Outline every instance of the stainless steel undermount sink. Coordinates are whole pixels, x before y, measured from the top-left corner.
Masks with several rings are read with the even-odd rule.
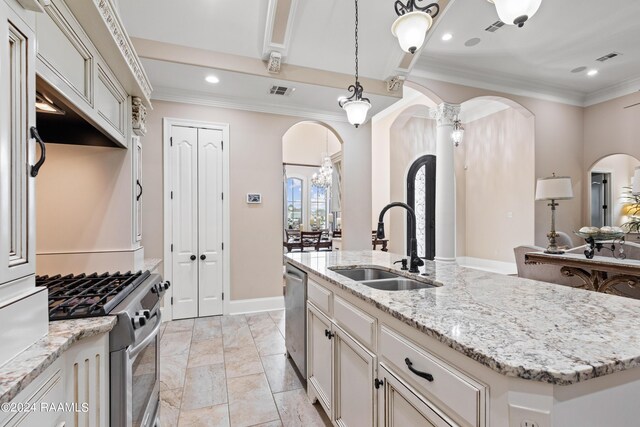
[[[331,270],[371,288],[386,291],[395,291],[412,290],[437,287],[435,285],[408,278],[392,272],[375,268],[336,268]]]

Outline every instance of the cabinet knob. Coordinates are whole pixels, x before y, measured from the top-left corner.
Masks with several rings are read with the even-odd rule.
[[[325,335],[328,339],[332,339],[335,335],[335,333],[332,333],[330,330],[326,329],[325,330]]]
[[[201,260],[205,260],[206,259],[206,255],[204,254],[203,253],[200,257]]]
[[[191,255],[190,258],[192,261],[196,260],[197,256],[196,258],[196,255]]]

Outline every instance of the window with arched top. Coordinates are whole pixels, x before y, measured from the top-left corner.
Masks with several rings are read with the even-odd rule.
[[[298,178],[288,178],[286,188],[286,197],[287,223],[286,225],[288,229],[299,230],[303,220],[303,180]]]
[[[417,159],[412,165],[407,176],[407,204],[414,209],[416,216],[416,221],[417,225],[416,236],[418,247],[418,255],[422,258],[433,260],[435,255],[435,202],[436,180],[436,157],[433,155],[426,155]],[[407,235],[407,245],[409,247],[411,236]],[[407,234],[409,233],[409,223],[407,223]]]

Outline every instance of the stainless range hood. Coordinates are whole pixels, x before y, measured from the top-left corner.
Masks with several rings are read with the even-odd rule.
[[[45,143],[97,146],[123,148],[118,144],[109,136],[85,118],[81,111],[70,102],[54,88],[41,78],[37,76],[36,87],[36,124],[40,135]]]

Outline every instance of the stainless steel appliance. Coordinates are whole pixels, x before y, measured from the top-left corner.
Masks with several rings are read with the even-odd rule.
[[[133,273],[98,274],[70,276],[37,277],[37,284],[49,288],[49,298],[50,320],[54,320],[111,315],[117,315],[117,324],[109,335],[110,355],[110,427],[152,427],[158,423],[159,398],[159,331],[161,324],[160,302],[162,295],[169,286],[169,282],[163,282],[161,276],[147,272]]]
[[[307,289],[307,274],[303,271],[289,264],[286,265],[285,294],[285,337],[287,353],[292,359],[302,376],[306,379],[306,326],[307,322],[306,311]]]

